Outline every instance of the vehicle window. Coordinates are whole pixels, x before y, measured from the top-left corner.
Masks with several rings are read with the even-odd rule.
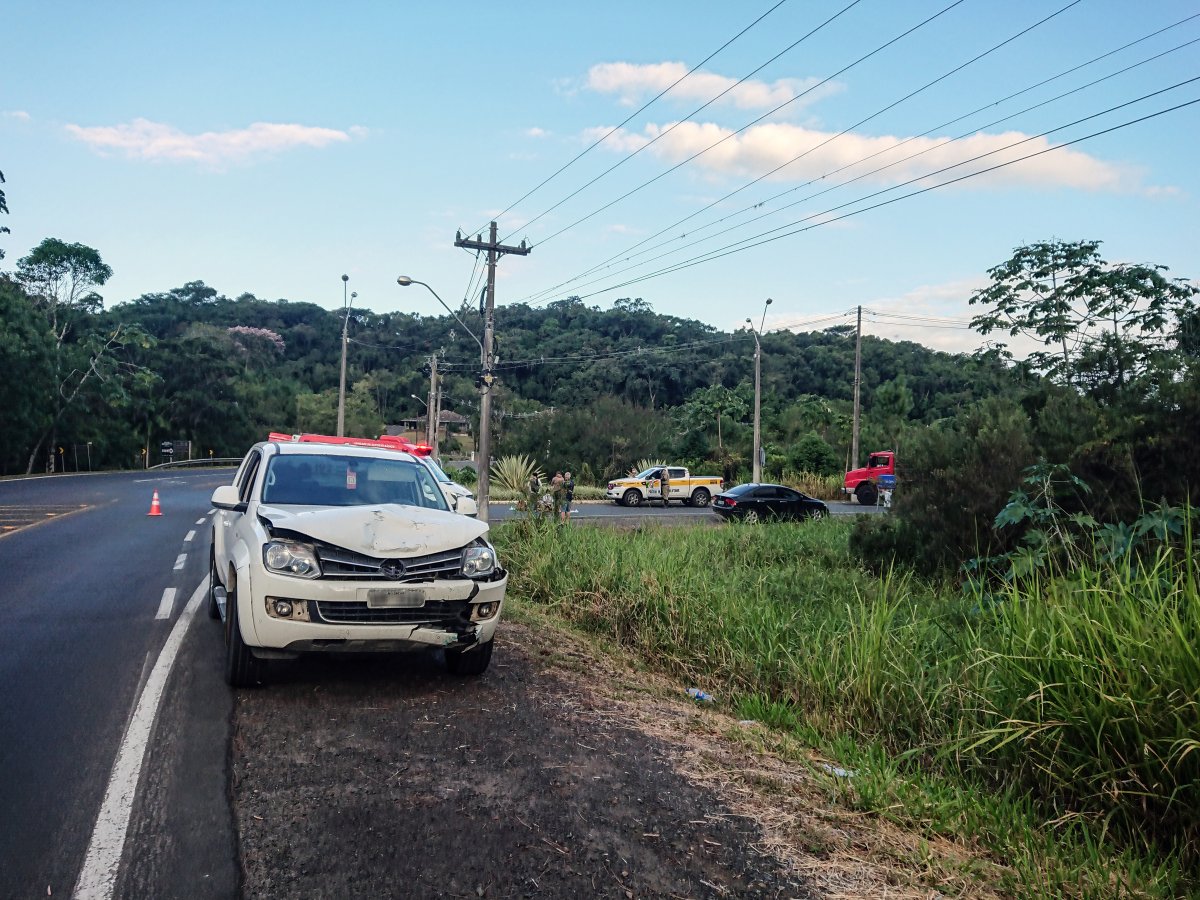
[[[886,467],[888,463],[888,457],[878,456],[880,457],[872,457],[868,466],[872,468],[879,467]]]
[[[751,492],[755,489],[750,485],[739,485],[725,492],[727,496],[739,497],[746,495],[753,495]]]
[[[441,468],[439,464],[430,458],[426,457],[424,461],[437,480],[442,483],[453,483],[453,481],[443,469]]]
[[[686,470],[682,468],[669,468],[668,471],[670,480],[683,480],[686,476]]]
[[[262,502],[266,504],[336,506],[376,505],[389,503],[445,510],[449,509],[434,478],[424,465],[409,460],[353,456],[285,454],[271,458],[263,485]]]
[[[797,501],[803,499],[805,495],[789,488],[783,487],[777,488],[779,496],[790,501]]]
[[[759,499],[771,499],[779,496],[777,487],[759,487],[754,491],[752,496]]]
[[[248,502],[261,460],[261,452],[253,451],[246,463],[241,473],[241,477],[238,482],[239,498],[242,502]]]
[[[658,478],[660,469],[657,467],[647,469],[635,476],[636,480],[652,480]]]

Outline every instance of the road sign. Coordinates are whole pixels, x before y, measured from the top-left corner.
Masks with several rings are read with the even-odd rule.
[[[174,456],[174,442],[170,441],[163,441],[160,446],[160,453],[165,456]]]

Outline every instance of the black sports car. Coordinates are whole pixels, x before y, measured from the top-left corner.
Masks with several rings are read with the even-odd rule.
[[[748,483],[734,487],[713,497],[711,510],[725,519],[739,519],[748,524],[770,519],[793,519],[819,518],[828,515],[828,509],[825,503],[786,486],[771,484]]]

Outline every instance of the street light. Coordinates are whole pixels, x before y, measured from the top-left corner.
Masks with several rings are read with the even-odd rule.
[[[357,297],[356,291],[347,297],[348,275],[343,274],[344,312],[340,377],[337,428],[337,437],[344,437],[345,425],[345,403],[346,375],[348,340],[348,317],[350,306],[350,300]]]
[[[402,275],[396,279],[398,285],[405,287],[415,284],[419,284],[426,288],[476,342],[481,349],[481,370],[480,389],[481,393],[479,437],[477,451],[477,475],[478,518],[486,523],[489,517],[490,475],[489,469],[490,455],[490,421],[488,394],[490,387],[488,351],[482,342],[474,333],[428,284]],[[427,416],[434,415],[426,404]],[[489,336],[489,345],[491,341],[490,332],[486,332]]]
[[[761,406],[761,351],[760,334],[765,324],[765,318],[768,306],[773,302],[771,298],[767,298],[764,305],[762,320],[758,329],[754,328],[752,320],[748,317],[745,321],[749,325],[755,340],[755,388],[753,438],[753,458],[752,481],[760,484],[762,475],[762,455],[760,418]]]
[[[473,338],[483,351],[483,346],[481,341],[471,330],[428,284],[411,278],[410,277],[401,275],[396,280],[398,285],[407,287],[414,284],[418,284],[425,287],[454,318],[467,333]]]

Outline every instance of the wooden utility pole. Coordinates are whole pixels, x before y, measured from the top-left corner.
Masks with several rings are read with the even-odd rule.
[[[860,397],[861,375],[861,347],[862,331],[861,327],[862,309],[861,304],[857,309],[855,360],[853,395],[852,456],[851,469],[857,469],[859,464]]]
[[[484,335],[481,345],[481,357],[482,370],[479,380],[481,395],[477,459],[478,481],[478,517],[487,523],[489,516],[491,433],[491,389],[496,379],[492,371],[493,357],[495,294],[495,269],[498,258],[507,253],[526,255],[531,251],[524,241],[517,247],[503,245],[498,242],[497,223],[492,221],[489,230],[489,240],[485,242],[479,235],[473,240],[464,238],[457,232],[454,246],[487,251],[487,283],[484,313]]]
[[[436,436],[437,422],[435,409],[438,377],[437,370],[437,355],[435,352],[430,359],[430,384],[426,409],[426,443],[434,448],[432,456],[437,456],[436,445]]]

